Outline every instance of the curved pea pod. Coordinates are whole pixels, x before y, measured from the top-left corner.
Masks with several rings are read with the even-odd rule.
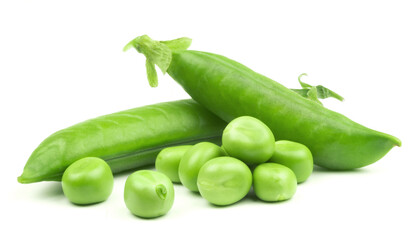
[[[237,62],[223,56],[205,52],[186,50],[190,42],[175,40],[163,42],[154,41],[145,35],[132,40],[124,49],[132,47],[146,56],[147,60],[151,60],[151,68],[157,65],[163,72],[167,72],[174,80],[178,82],[191,97],[225,121],[230,121],[237,117],[246,115],[257,118],[266,124],[272,131],[276,140],[289,140],[301,143],[307,146],[312,152],[315,164],[330,169],[344,170],[358,168],[374,163],[385,155],[392,147],[401,145],[401,141],[394,136],[370,129],[351,120],[343,115],[326,108],[317,102],[311,100],[317,99],[318,91],[309,91],[303,94],[293,91]],[[149,79],[156,87],[157,77],[149,75]],[[301,95],[306,95],[310,98],[305,98]],[[310,87],[314,90],[318,88]]]
[[[211,113],[193,100],[189,99],[144,106],[103,116],[85,121],[54,133],[47,138],[36,148],[27,161],[22,174],[17,180],[21,183],[30,183],[42,181],[60,180],[65,169],[72,163],[79,159],[86,157],[100,157],[108,163],[114,173],[137,168],[147,165],[153,164],[159,151],[166,147],[178,145],[192,144],[203,141],[208,141],[220,143],[220,137],[226,123]]]

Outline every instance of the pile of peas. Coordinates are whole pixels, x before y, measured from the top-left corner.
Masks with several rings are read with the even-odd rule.
[[[231,121],[223,131],[221,147],[209,142],[203,142],[193,145],[185,145],[165,148],[158,154],[155,164],[156,171],[148,170],[140,170],[133,173],[126,180],[124,192],[124,198],[126,206],[134,215],[145,218],[152,218],[164,215],[171,209],[174,201],[174,192],[173,183],[180,183],[191,191],[197,192],[211,204],[225,206],[238,202],[248,194],[252,186],[256,196],[263,201],[272,202],[287,200],[293,197],[296,191],[297,184],[305,181],[313,171],[313,158],[309,149],[300,143],[284,140],[276,141],[272,132],[264,123],[254,117],[242,116]],[[112,192],[113,184],[112,172],[106,162],[98,158],[82,158],[70,165],[64,173],[62,180],[64,193],[70,201],[76,204],[91,204],[106,200]]]

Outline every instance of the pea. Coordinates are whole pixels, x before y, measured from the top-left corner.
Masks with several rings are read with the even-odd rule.
[[[286,200],[291,198],[295,194],[297,185],[297,180],[295,175],[292,170],[287,167],[280,164],[274,163],[264,163],[257,166],[253,172],[254,186],[254,191],[257,197],[262,200],[271,202],[278,201]]]
[[[276,141],[274,154],[270,160],[272,162],[278,163],[288,167],[294,172],[297,178],[298,183],[304,182],[311,174],[313,170],[313,158],[311,152],[305,145],[295,142],[284,140]]]
[[[221,148],[215,144],[207,142],[202,142],[197,144],[196,144],[189,149],[183,156],[180,162],[179,167],[179,177],[182,184],[191,191],[198,192],[197,181],[198,174],[201,167],[208,161],[212,159],[217,157],[224,156],[224,154]]]
[[[155,165],[156,170],[164,174],[169,177],[172,182],[178,183],[180,182],[179,173],[178,175],[179,164],[181,159],[187,150],[188,150],[193,146],[189,145],[181,145],[183,146],[179,146],[169,147],[164,149],[158,154],[156,158]]]
[[[167,213],[172,207],[174,200],[174,189],[171,180],[164,174],[156,171],[148,170],[140,170],[131,174],[127,179],[125,183],[124,196],[124,200],[127,207],[134,215],[144,218],[153,218],[161,216]]]
[[[270,129],[262,122],[254,117],[246,116],[242,116],[233,120],[228,124],[223,132],[222,141],[224,147],[229,156],[237,158],[250,165],[255,164],[259,164],[268,161],[271,157],[273,155],[275,142],[274,136]]]
[[[204,164],[200,170],[198,177],[197,183],[200,194],[211,203],[217,205],[230,205],[242,199],[250,190],[252,182],[252,176],[249,167],[241,161],[232,157],[219,157],[211,160]]]
[[[65,196],[73,203],[83,205],[101,202],[107,199],[111,194],[113,187],[113,177],[111,169],[105,161],[99,158],[93,157],[87,157],[76,161],[69,166],[65,171],[62,178],[62,188]]]

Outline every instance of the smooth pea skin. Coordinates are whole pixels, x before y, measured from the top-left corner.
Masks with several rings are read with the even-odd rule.
[[[220,157],[213,159],[204,164],[199,173],[197,183],[200,194],[211,203],[217,205],[230,205],[242,199],[250,190],[252,182],[252,175],[248,166],[238,159],[231,157]]]
[[[181,146],[169,147],[164,149],[157,155],[155,165],[156,170],[164,174],[169,177],[172,182],[179,183],[180,181],[179,175],[178,172],[180,161],[183,156],[187,150],[188,151],[192,146],[193,145],[183,145]]]
[[[225,129],[222,136],[222,140],[223,146],[229,156],[237,158],[249,165],[259,164],[269,160],[273,154],[274,150],[275,140],[274,136],[270,129],[262,122],[254,117],[247,116],[243,116],[235,119],[230,122]]]
[[[183,156],[180,162],[179,167],[179,177],[182,184],[191,191],[198,192],[197,181],[198,174],[201,167],[207,162],[212,159],[217,157],[224,156],[224,152],[220,147],[215,144],[207,142],[202,142],[197,144],[196,144],[187,151]]]
[[[83,205],[96,203],[104,201],[110,196],[113,188],[113,177],[111,169],[105,161],[99,158],[93,157],[87,157],[76,161],[69,166],[65,171],[62,178],[62,188],[65,196],[73,203]]]
[[[289,199],[295,194],[297,186],[297,180],[295,175],[292,170],[285,166],[280,164],[274,163],[264,163],[257,166],[253,173],[254,191],[257,197],[262,200],[270,202],[281,201]]]
[[[295,142],[285,140],[281,140],[276,142],[275,146],[275,150],[273,155],[270,160],[270,162],[278,163],[288,167],[294,172],[297,178],[298,183],[304,182],[311,174],[313,170],[313,157],[311,152],[305,145]]]
[[[124,192],[124,200],[127,207],[134,215],[144,218],[153,218],[161,216],[167,213],[172,207],[174,200],[174,189],[171,180],[164,174],[156,171],[146,170],[140,170],[131,174],[126,180]]]

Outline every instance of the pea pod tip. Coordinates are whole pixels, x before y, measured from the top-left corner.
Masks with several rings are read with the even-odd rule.
[[[395,145],[395,146],[400,147],[402,146],[402,143],[400,139],[395,137],[393,137],[393,138]]]

